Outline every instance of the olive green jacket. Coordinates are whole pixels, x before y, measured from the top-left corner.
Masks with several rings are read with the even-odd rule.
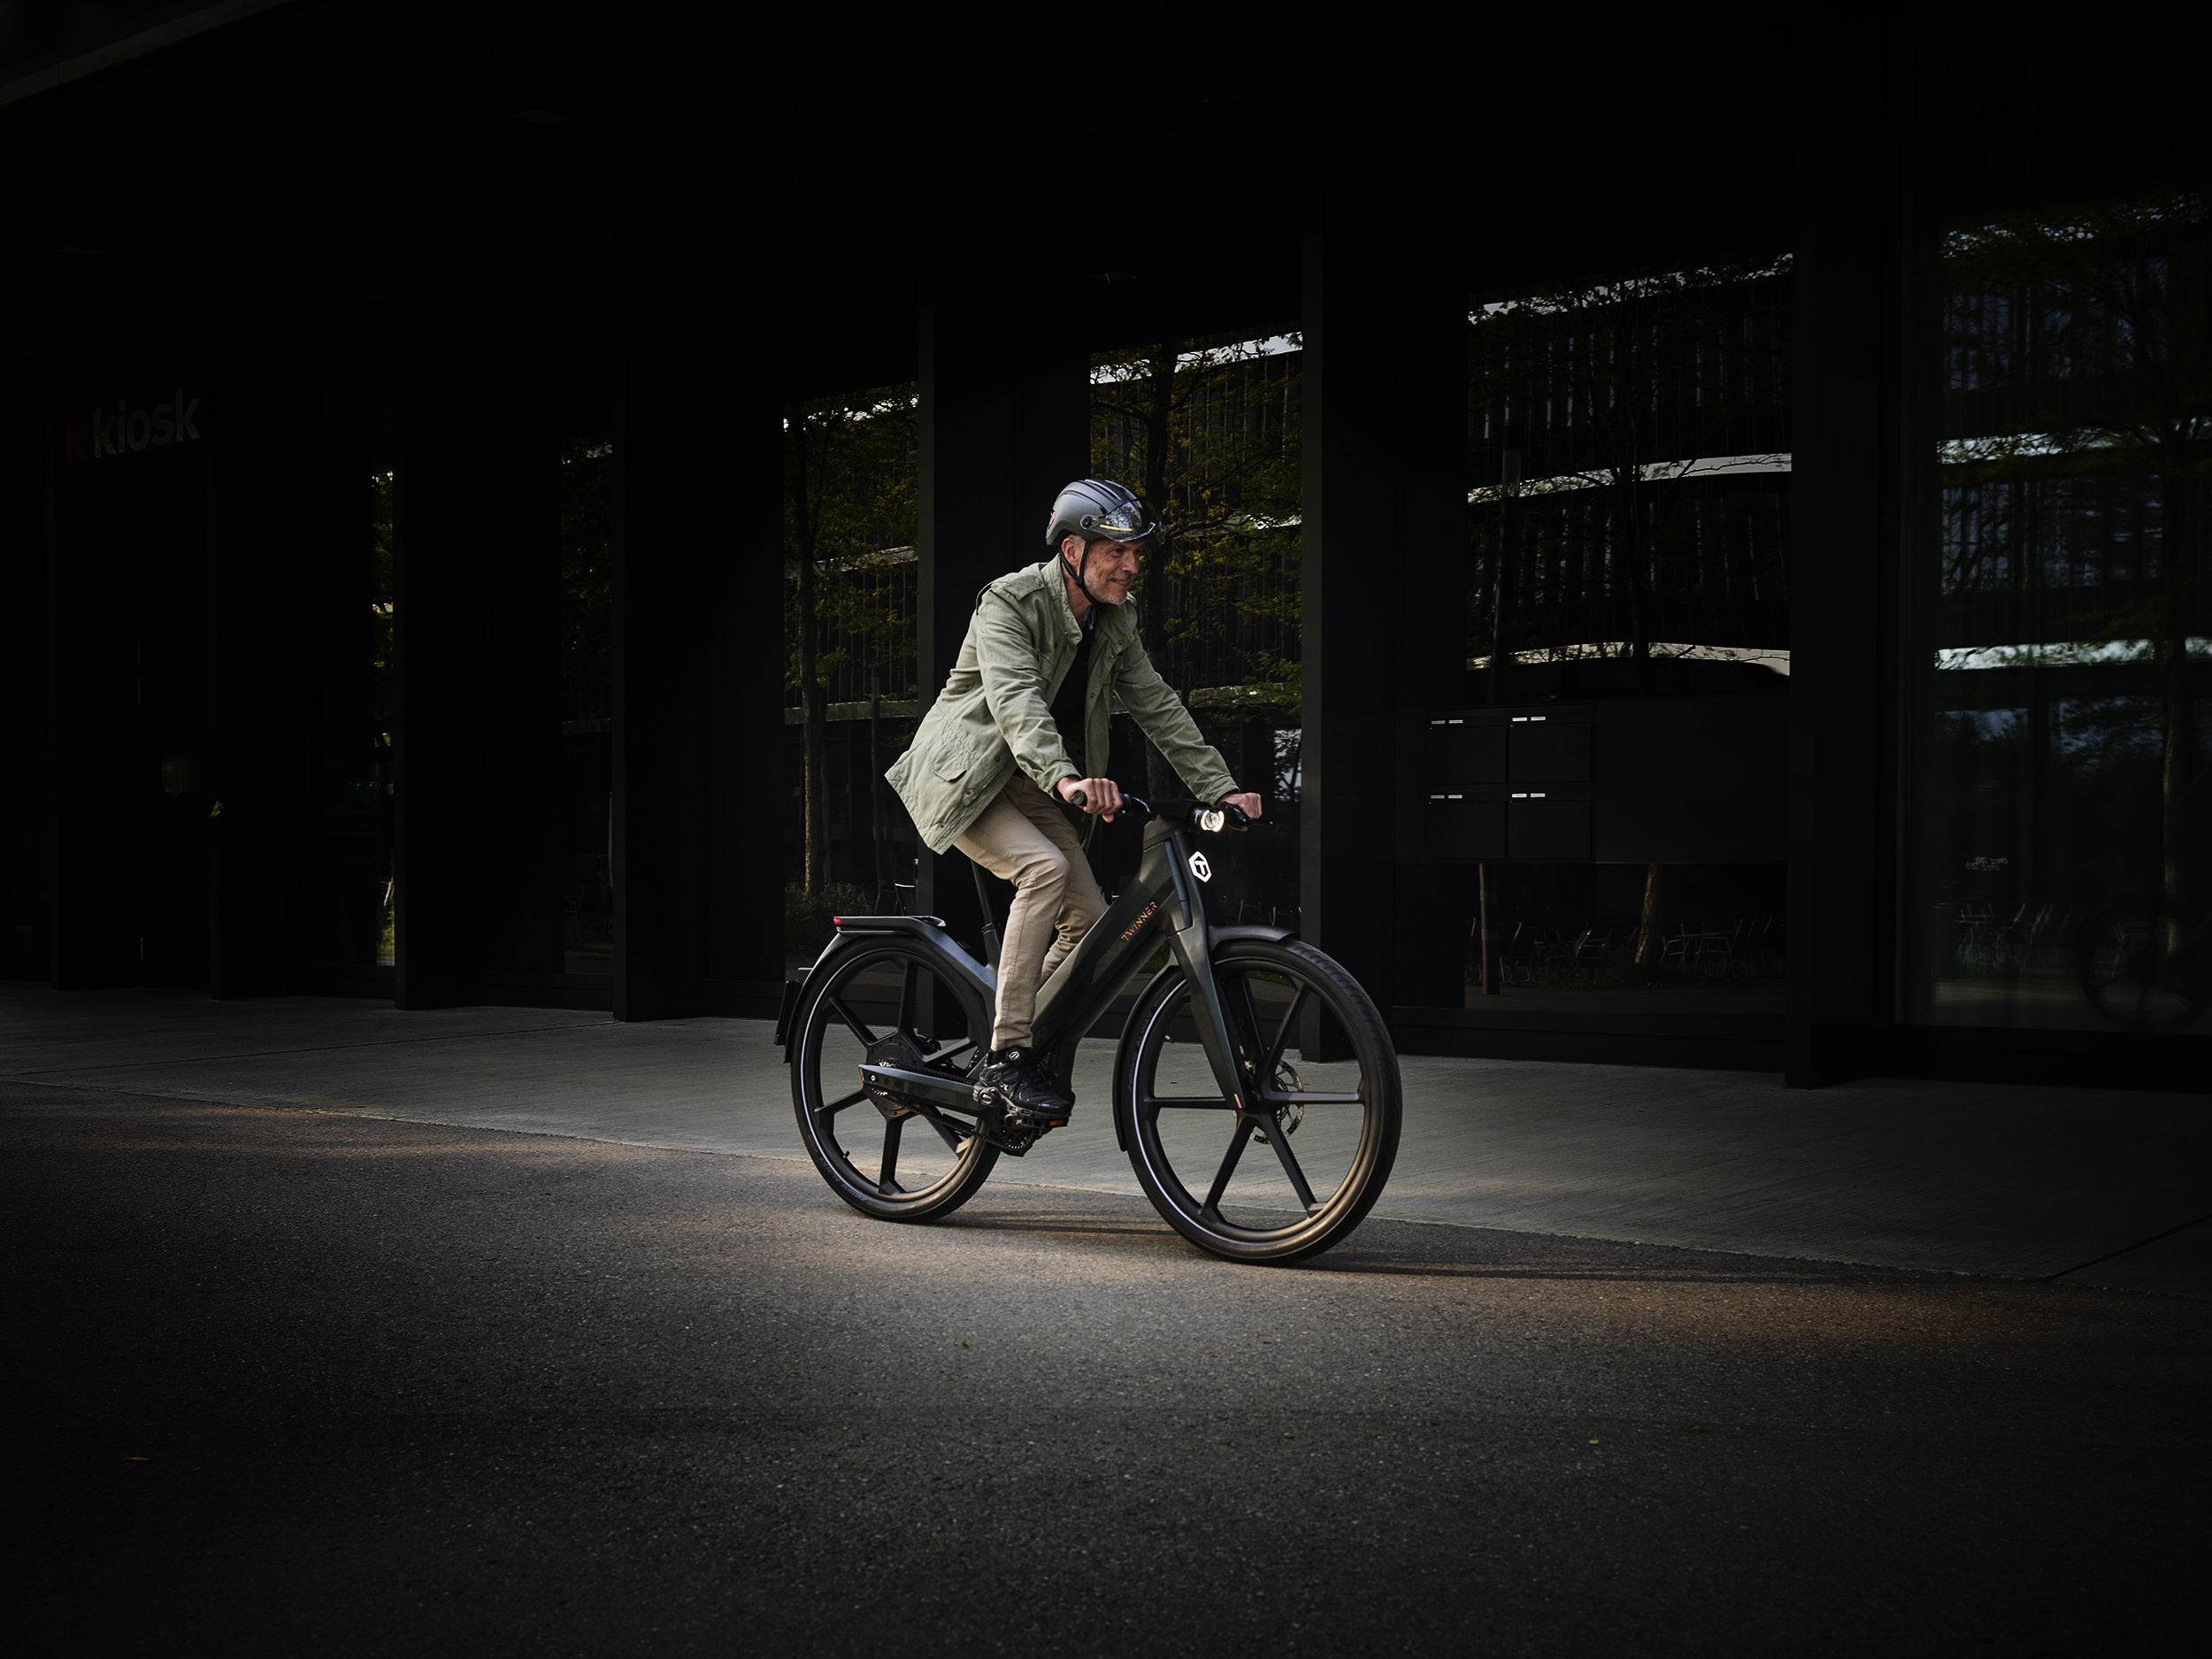
[[[1139,636],[1133,606],[1098,606],[1085,706],[1082,764],[1068,755],[1049,709],[1078,652],[1082,636],[1056,559],[1048,559],[996,580],[980,593],[958,659],[944,687],[920,723],[911,747],[887,774],[930,849],[941,853],[971,827],[1018,768],[1048,794],[1063,778],[1104,776],[1116,697],[1200,800],[1216,801],[1237,788],[1217,750],[1205,742],[1193,718],[1151,664]],[[1096,820],[1085,817],[1084,834]]]

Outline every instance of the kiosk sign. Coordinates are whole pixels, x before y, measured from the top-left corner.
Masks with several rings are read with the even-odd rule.
[[[81,464],[203,440],[207,418],[204,400],[179,388],[169,400],[145,407],[119,398],[111,407],[97,406],[86,417],[65,413],[62,416],[63,459],[70,465]]]

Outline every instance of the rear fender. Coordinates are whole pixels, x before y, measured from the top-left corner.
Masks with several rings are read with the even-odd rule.
[[[801,970],[798,979],[786,979],[781,996],[773,1040],[776,1046],[784,1052],[784,1062],[789,1064],[788,1044],[794,1013],[805,980],[812,970]]]
[[[934,968],[948,979],[965,979],[978,990],[988,1008],[995,999],[995,975],[988,966],[978,962],[954,941],[939,918],[920,916],[836,918],[833,936],[804,975],[799,989],[787,992],[787,1013],[780,1019],[775,1037],[788,1064],[790,1045],[804,1021],[798,1017],[806,1002],[803,987],[821,981],[823,971],[856,950],[864,949],[885,936],[903,936],[920,945]]]

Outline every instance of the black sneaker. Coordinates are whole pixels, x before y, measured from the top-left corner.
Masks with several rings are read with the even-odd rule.
[[[1024,1047],[990,1052],[974,1087],[978,1108],[1000,1107],[1010,1123],[1045,1127],[1060,1126],[1067,1122],[1073,1102],[1038,1063],[1034,1051]]]

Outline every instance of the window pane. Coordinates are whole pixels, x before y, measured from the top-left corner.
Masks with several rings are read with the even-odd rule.
[[[365,479],[349,472],[336,492],[332,532],[318,575],[311,620],[313,793],[305,851],[304,959],[311,967],[389,968],[395,961],[393,701],[394,659],[393,473],[380,471]]]
[[[1532,292],[1473,294],[1469,316],[1471,523],[1474,579],[1467,596],[1466,707],[1432,711],[1424,754],[1423,851],[1481,864],[1467,933],[1466,1006],[1507,1017],[1572,1015],[1591,1020],[1736,1017],[1779,1024],[1784,1001],[1782,789],[1790,664],[1788,613],[1790,255],[1773,251],[1670,269],[1620,272]]]
[[[1943,242],[1938,529],[1917,572],[1909,667],[1913,772],[1904,983],[1908,1018],[1943,1025],[2211,1031],[2208,939],[2212,651],[2204,576],[2205,475],[2212,432],[2212,344],[2207,337],[2212,225],[2203,189],[2166,189],[1973,216],[1947,227]]]

